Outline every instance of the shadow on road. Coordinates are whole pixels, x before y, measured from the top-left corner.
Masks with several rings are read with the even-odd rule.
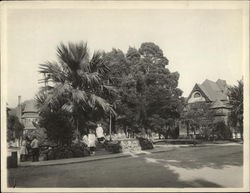
[[[169,153],[169,158],[165,159],[165,155],[160,154],[158,155],[152,155],[151,159],[155,159],[158,162],[164,163],[172,165],[176,167],[188,169],[198,169],[202,168],[207,167],[215,169],[222,169],[228,166],[228,165],[233,166],[242,166],[243,164],[243,150],[237,151],[233,151],[233,146],[232,148],[232,152],[226,153],[223,150],[223,146],[221,149],[221,146],[219,150],[212,150],[209,148],[204,148],[203,147],[204,151],[196,152],[195,157],[194,154],[189,154],[187,150],[187,148],[184,150],[179,150],[181,155],[177,155],[172,153]],[[193,148],[189,148],[190,152],[191,151],[195,150]],[[229,159],[225,159],[225,156],[231,158]]]
[[[175,151],[127,157],[128,158],[102,160],[102,161],[79,163],[70,164],[27,168],[14,168],[8,170],[9,184],[10,187],[16,186],[26,188],[53,187],[72,188],[70,187],[82,188],[93,187],[100,188],[113,187],[126,188],[130,187],[161,188],[176,188],[195,187],[199,188],[206,187],[242,187],[242,164],[243,160],[241,147],[213,147],[196,149],[194,148],[176,149]]]

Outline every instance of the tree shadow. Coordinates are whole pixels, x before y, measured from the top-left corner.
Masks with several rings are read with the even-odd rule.
[[[57,178],[56,182],[56,186],[52,187],[65,188],[110,188],[127,188],[131,187],[138,188],[138,187],[145,188],[183,188],[192,187],[196,188],[211,187],[223,187],[213,182],[202,179],[186,180],[181,180],[179,175],[174,169],[167,167],[161,170],[158,165],[163,166],[161,161],[161,163],[157,161],[156,163],[153,162],[147,163],[151,165],[149,168],[151,168],[149,171],[145,170],[145,167],[138,167],[136,172],[132,173],[122,170],[114,172],[109,173],[105,173],[105,176],[101,175],[102,172],[95,176],[95,180],[93,181],[88,180],[84,182],[84,178],[80,177],[67,178],[63,174],[59,173],[53,176],[53,179]],[[50,188],[50,186],[39,179],[36,179],[39,181],[29,179],[31,178],[22,179],[18,179],[17,182],[14,182],[15,175],[8,175],[10,182],[9,187],[13,189],[13,182],[15,183],[16,187],[23,188]],[[52,175],[52,170],[51,173],[47,174],[48,176]],[[36,172],[39,172],[38,168]],[[107,177],[106,174],[110,174]],[[33,176],[33,179],[37,178]],[[139,157],[135,159],[140,159]],[[36,175],[39,176],[39,174]]]
[[[237,152],[232,152],[227,155],[223,155],[223,148],[222,150],[222,154],[210,155],[211,154],[205,152],[204,155],[195,156],[193,156],[191,152],[189,155],[182,154],[184,155],[172,155],[168,158],[166,160],[166,155],[161,155],[151,154],[149,157],[156,160],[161,163],[183,168],[188,169],[200,169],[204,167],[207,167],[215,169],[222,169],[229,166],[242,166],[243,164],[243,154],[242,150],[241,150]]]
[[[206,167],[212,168],[215,169],[223,169],[228,166],[242,166],[243,164],[243,162],[242,162],[237,159],[224,159],[223,160],[224,156],[217,156],[216,158],[206,157],[205,155],[204,159],[188,159],[182,160],[179,162],[170,162],[167,160],[161,160],[159,161],[176,167],[179,167],[187,169],[200,169]],[[239,155],[237,156],[241,156],[243,155]]]
[[[203,179],[195,179],[197,180],[194,180],[186,182],[185,181],[186,187],[214,187],[216,188],[216,187],[220,188],[218,187],[224,187],[220,185],[213,182],[208,181]]]
[[[162,171],[162,177],[163,179],[164,177],[166,181],[158,187],[180,188],[195,187],[199,188],[206,187],[223,187],[223,186],[211,181],[197,177],[195,179],[191,180],[181,180],[180,175],[182,174],[180,173],[179,173],[168,164],[166,164],[166,160],[160,159],[156,159],[145,156],[144,158],[147,164],[152,164],[164,167],[164,171]],[[176,163],[171,163],[171,165],[179,165],[182,163],[178,162],[174,162]],[[149,184],[146,184],[147,187],[152,187],[149,182]],[[165,178],[165,174],[168,174],[166,175],[169,176]],[[192,175],[189,176],[192,178]],[[170,179],[169,177],[170,175],[171,177]],[[175,160],[170,160],[173,161]],[[158,183],[153,183],[156,184]]]
[[[62,166],[44,167],[44,169],[39,168],[35,168],[31,171],[27,168],[12,169],[8,170],[8,177],[10,181],[9,186],[24,187],[60,187],[64,188],[75,187],[94,187],[92,188],[98,187],[102,188],[109,187],[148,187],[155,188],[159,187],[172,188],[181,188],[194,187],[198,188],[207,187],[224,187],[211,177],[212,173],[209,178],[204,177],[197,171],[192,172],[192,170],[201,169],[207,167],[215,169],[222,169],[228,166],[242,166],[242,152],[237,149],[225,153],[224,148],[218,149],[211,149],[203,150],[198,153],[187,149],[187,151],[179,150],[158,154],[153,154],[141,155],[137,157],[126,158],[115,161],[108,160],[94,163],[84,164],[84,167],[80,164],[69,165],[62,168]],[[101,170],[98,167],[98,172],[95,174],[95,167],[97,163],[105,165]],[[85,170],[94,172],[90,177],[85,176]],[[210,150],[218,153],[208,153]],[[27,173],[31,174],[23,178]],[[16,177],[16,182],[12,180]],[[190,171],[184,171],[185,169]]]
[[[204,188],[209,187],[218,188],[222,187],[220,188],[224,187],[216,183],[203,179],[199,179],[190,180],[186,181],[180,180],[180,175],[172,170],[172,169],[167,168],[167,170],[169,173],[170,171],[172,176],[175,176],[175,182],[169,185],[168,187],[173,188]]]

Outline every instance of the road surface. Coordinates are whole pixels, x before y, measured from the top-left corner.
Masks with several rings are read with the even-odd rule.
[[[223,146],[190,147],[180,148],[170,151],[144,155],[134,155],[130,157],[102,160],[82,163],[78,163],[63,165],[46,166],[36,167],[26,167],[9,169],[8,181],[11,187],[15,180],[16,187],[76,187],[80,188],[89,187],[165,187],[169,188],[188,187],[242,187],[243,177],[243,154],[242,145],[237,145]]]

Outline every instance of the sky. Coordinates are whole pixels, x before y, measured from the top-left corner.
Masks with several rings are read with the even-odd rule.
[[[184,91],[183,96],[187,97],[196,83],[202,83],[206,78],[215,81],[219,78],[226,80],[228,84],[235,85],[243,76],[242,65],[243,61],[242,56],[243,39],[242,34],[242,13],[240,9],[195,10],[185,9],[181,10],[173,9],[169,10],[159,9],[138,9],[123,10],[107,9],[103,10],[61,9],[12,9],[7,11],[7,102],[9,107],[15,107],[17,104],[18,95],[21,95],[22,101],[33,98],[41,85],[37,83],[41,76],[38,72],[40,64],[46,61],[56,61],[56,48],[59,43],[86,41],[91,52],[98,50],[111,51],[112,48],[118,48],[126,52],[130,46],[137,48],[144,42],[154,42],[163,50],[164,54],[169,60],[168,68],[173,72],[177,70],[180,74],[179,84],[178,87]]]

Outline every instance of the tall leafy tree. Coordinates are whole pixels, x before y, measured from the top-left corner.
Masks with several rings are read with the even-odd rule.
[[[21,124],[18,118],[19,117],[17,117],[13,115],[9,115],[7,112],[7,141],[15,140],[16,139],[20,140],[20,139],[22,136],[24,127],[22,123]]]
[[[77,131],[79,130],[79,122],[85,123],[93,118],[93,114],[100,112],[103,114],[110,112],[116,114],[111,105],[107,100],[108,95],[115,90],[109,83],[108,79],[109,69],[105,64],[103,53],[98,51],[94,53],[92,57],[91,57],[87,48],[87,44],[83,42],[78,43],[69,43],[66,45],[62,43],[57,47],[57,52],[58,62],[48,62],[41,64],[39,72],[46,75],[44,82],[50,82],[50,86],[46,86],[37,97],[38,105],[41,112],[46,111],[49,109],[51,112],[61,110],[70,113],[73,121],[73,124]]]
[[[187,136],[191,132],[195,133],[193,134],[200,133],[206,139],[208,139],[210,135],[214,136],[215,132],[216,133],[214,125],[214,119],[215,115],[213,110],[209,108],[211,104],[204,102],[199,102],[195,103],[187,104],[183,111],[181,118],[185,123],[187,127]]]
[[[157,130],[158,131],[168,137],[168,133],[167,130],[174,129],[174,125],[175,119],[179,118],[180,114],[180,106],[182,101],[181,99],[182,91],[178,87],[178,82],[179,76],[178,72],[171,73],[167,68],[168,63],[168,59],[164,55],[162,50],[155,44],[151,42],[141,43],[141,47],[138,50],[141,56],[140,62],[140,69],[139,69],[136,77],[137,81],[137,87],[141,88],[137,90],[140,100],[143,111],[142,118],[143,122],[142,127],[148,128],[154,123],[151,121],[156,119],[161,120],[165,121],[159,121],[159,123],[165,122],[165,126]]]
[[[239,129],[241,136],[242,140],[243,138],[243,100],[243,91],[244,85],[242,80],[238,81],[238,86],[233,86],[229,88],[229,101],[232,108],[229,118],[229,121],[232,126]]]
[[[154,127],[156,132],[162,132],[163,128],[167,128],[162,126],[168,124],[172,126],[172,122],[169,118],[176,119],[179,115],[179,106],[181,102],[181,97],[182,91],[176,87],[178,86],[179,73],[171,73],[166,67],[168,64],[168,59],[163,55],[163,51],[156,44],[149,42],[147,43],[142,43],[140,48],[138,49],[130,47],[129,48],[126,54],[124,54],[119,50],[113,50],[107,55],[111,56],[109,62],[112,67],[111,70],[118,81],[116,85],[119,89],[119,93],[120,95],[117,107],[117,111],[119,115],[118,122],[125,127],[129,127],[134,131],[138,131]],[[154,121],[156,120],[162,120],[160,121]],[[121,67],[121,71],[119,67]]]

